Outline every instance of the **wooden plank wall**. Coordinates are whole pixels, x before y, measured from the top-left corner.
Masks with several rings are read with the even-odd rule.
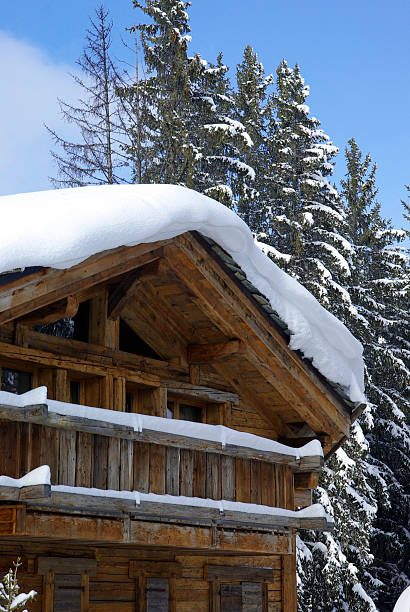
[[[52,484],[91,487],[103,489],[128,490],[236,501],[293,509],[294,500],[293,475],[290,467],[254,460],[230,457],[218,454],[117,439],[99,435],[80,432],[66,432],[53,428],[23,423],[0,422],[0,432],[4,439],[13,440],[13,444],[0,446],[0,474],[18,478],[39,465],[47,464],[51,467]]]
[[[207,564],[229,566],[240,566],[272,568],[273,582],[268,584],[268,612],[286,612],[281,602],[283,589],[282,578],[283,572],[281,556],[262,556],[256,557],[224,556],[178,554],[173,552],[158,552],[121,548],[97,548],[95,552],[98,565],[96,576],[91,576],[89,586],[89,612],[134,612],[138,608],[136,604],[136,580],[130,573],[130,560],[170,561],[179,563],[181,567],[181,576],[176,578],[172,589],[173,605],[172,609],[176,612],[209,612],[209,600],[211,592],[211,584],[204,579],[204,569]],[[89,557],[94,555],[94,551],[87,549],[82,550],[73,548],[65,549],[34,543],[14,546],[10,543],[2,543],[2,553],[0,557],[0,577],[6,572],[19,554],[23,560],[18,575],[18,580],[23,593],[35,588],[38,597],[29,606],[30,612],[43,612],[42,602],[43,598],[43,576],[37,574],[37,556],[52,556]]]

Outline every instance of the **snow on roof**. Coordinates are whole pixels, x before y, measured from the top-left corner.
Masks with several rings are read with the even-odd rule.
[[[352,402],[364,402],[364,368],[361,345],[338,319],[324,309],[306,289],[283,271],[258,248],[248,227],[234,212],[212,199],[184,187],[169,185],[110,185],[57,190],[5,196],[1,197],[2,227],[7,229],[2,236],[0,247],[0,273],[26,267],[40,266],[64,269],[79,263],[94,254],[121,246],[128,246],[168,239],[189,231],[195,230],[212,239],[228,252],[240,266],[249,280],[269,301],[274,309],[287,325],[291,333],[290,348],[301,351],[328,380],[341,385]]]

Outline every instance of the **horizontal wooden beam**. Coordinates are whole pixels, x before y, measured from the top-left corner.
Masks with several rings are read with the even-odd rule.
[[[185,435],[146,429],[140,432],[136,431],[131,427],[106,421],[90,419],[83,417],[66,415],[48,411],[46,406],[27,407],[23,408],[14,406],[0,405],[0,419],[4,419],[19,422],[28,422],[50,427],[74,431],[80,431],[117,438],[188,449],[215,453],[223,455],[253,459],[288,465],[296,472],[321,470],[323,463],[323,457],[319,456],[303,457],[297,460],[295,455],[290,455],[229,444],[223,445],[219,442],[191,437]]]
[[[226,360],[228,358],[240,354],[243,350],[242,344],[240,340],[235,339],[226,342],[203,345],[189,345],[187,353],[188,357],[188,363],[193,364],[201,364],[214,363]]]
[[[319,473],[315,472],[307,472],[305,473],[301,473],[295,474],[294,479],[294,485],[295,489],[315,489],[318,485],[319,477]]]
[[[51,493],[51,489],[50,485],[40,484],[38,485],[30,485],[22,487],[18,487],[0,486],[0,501],[32,501],[34,500],[50,498]]]
[[[82,493],[80,488],[79,492],[63,491],[57,486],[52,486],[50,499],[30,502],[29,507],[38,511],[42,509],[48,512],[53,511],[67,512],[71,508],[76,509],[80,514],[87,515],[101,512],[107,514],[114,512],[113,516],[120,516],[124,513],[128,514],[131,519],[148,521],[153,519],[169,523],[180,521],[200,525],[204,521],[221,529],[231,529],[235,527],[249,530],[268,529],[303,529],[326,530],[332,529],[334,523],[329,523],[325,517],[300,516],[296,513],[289,515],[289,511],[276,508],[273,514],[266,513],[252,512],[252,504],[248,504],[249,512],[242,512],[238,510],[222,510],[200,506],[193,506],[152,501],[142,501],[136,505],[135,499],[126,499],[122,497],[104,496],[100,495],[95,496]],[[13,487],[0,487],[2,494],[4,489],[10,491],[9,501],[13,499]],[[51,530],[47,537],[53,537]]]
[[[144,265],[129,273],[129,275],[120,283],[111,290],[108,301],[108,308],[107,315],[109,319],[114,320],[118,318],[124,309],[134,298],[140,284],[143,280],[147,280],[155,278],[158,276],[160,264],[160,257]]]
[[[168,393],[205,400],[209,402],[222,403],[230,402],[237,406],[240,400],[238,394],[228,392],[208,387],[172,380],[174,381],[163,381],[163,385],[168,389]]]
[[[90,559],[62,557],[56,557],[49,556],[45,557],[38,557],[37,562],[37,573],[40,575],[45,575],[51,571],[58,574],[81,574],[86,571],[89,576],[95,576],[97,573],[97,561],[94,559]]]
[[[74,296],[70,295],[63,299],[42,308],[36,310],[18,319],[17,322],[27,326],[52,323],[64,318],[71,318],[75,316],[78,310],[79,304],[78,299]]]

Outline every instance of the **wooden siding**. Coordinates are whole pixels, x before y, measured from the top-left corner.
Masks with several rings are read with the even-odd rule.
[[[19,583],[23,592],[33,589],[37,590],[37,597],[30,605],[30,612],[47,612],[44,603],[48,576],[40,575],[37,570],[38,558],[44,555],[50,556],[88,558],[96,556],[97,564],[97,574],[89,577],[89,612],[133,612],[140,609],[138,605],[138,577],[130,570],[133,560],[149,561],[154,567],[156,563],[164,566],[165,576],[167,563],[176,562],[180,565],[181,573],[170,580],[171,611],[176,612],[209,612],[212,584],[206,577],[206,567],[209,563],[215,566],[221,566],[221,570],[226,570],[227,566],[231,566],[233,574],[237,566],[250,568],[251,575],[254,568],[271,568],[272,580],[266,583],[268,612],[291,612],[291,608],[282,604],[283,580],[284,574],[280,555],[250,556],[223,556],[179,553],[119,548],[98,548],[95,552],[90,549],[72,546],[67,549],[61,547],[31,543],[16,545],[2,542],[2,554],[0,558],[0,573],[5,573],[17,557],[21,556],[22,564],[18,574]]]
[[[0,421],[1,439],[14,441],[9,445],[0,445],[0,473],[17,479],[28,471],[45,464],[50,465],[53,484],[120,490],[135,490],[160,494],[180,495],[216,499],[222,499],[294,509],[294,489],[292,469],[288,466],[206,452],[112,438],[105,436],[81,432],[63,431],[40,425]]]

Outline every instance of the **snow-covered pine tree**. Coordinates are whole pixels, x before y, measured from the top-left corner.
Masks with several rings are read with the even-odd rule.
[[[190,140],[189,127],[189,118],[192,112],[192,84],[200,67],[199,59],[187,58],[187,48],[191,39],[190,34],[189,18],[187,10],[191,3],[180,0],[133,0],[134,7],[141,9],[149,19],[149,23],[139,24],[132,29],[140,31],[147,76],[140,84],[140,93],[145,99],[143,121],[146,130],[145,139],[141,146],[146,165],[141,179],[147,183],[166,183],[192,186],[192,176],[196,158],[195,150]],[[133,154],[132,148],[128,151]]]
[[[107,10],[101,5],[95,10],[95,19],[90,18],[90,26],[86,35],[86,45],[80,58],[77,62],[83,76],[74,75],[73,78],[84,97],[79,99],[76,105],[59,100],[62,117],[67,124],[74,125],[78,133],[78,141],[67,140],[50,127],[47,128],[60,152],[51,152],[57,164],[58,177],[51,179],[55,187],[72,187],[127,182],[131,180],[128,170],[129,161],[123,147],[128,145],[130,137],[125,127],[121,106],[116,91],[123,83],[118,71],[110,55],[112,23]]]
[[[193,91],[195,111],[191,118],[191,126],[192,142],[194,143],[198,162],[192,186],[197,190],[217,200],[231,208],[237,209],[237,200],[234,193],[234,185],[253,177],[253,169],[240,160],[242,153],[250,149],[252,145],[252,141],[243,124],[236,116],[235,103],[235,96],[229,79],[227,75],[229,68],[224,64],[221,52],[215,65],[197,57],[200,63],[201,69]]]
[[[236,76],[236,88],[235,95],[237,119],[242,123],[253,144],[242,151],[240,161],[250,168],[243,180],[233,180],[233,186],[234,196],[237,201],[237,212],[254,232],[260,232],[265,213],[264,204],[265,177],[266,171],[265,162],[268,158],[266,154],[267,145],[266,140],[267,117],[269,108],[266,101],[268,88],[273,83],[273,75],[265,76],[263,64],[259,62],[258,55],[251,46],[247,46],[244,51],[242,62],[237,65]]]
[[[345,214],[337,191],[329,182],[333,167],[332,160],[337,151],[320,127],[319,121],[311,116],[305,101],[309,92],[297,67],[291,70],[283,60],[277,71],[277,90],[271,103],[275,111],[271,118],[269,151],[272,165],[266,178],[270,197],[266,229],[259,239],[268,243],[267,251],[273,259],[315,294],[322,304],[347,323],[353,307],[349,293],[345,288],[351,273],[350,265],[353,248],[346,234]],[[335,533],[321,535],[307,534],[299,542],[299,609],[304,612],[318,611],[323,612],[349,611],[368,612],[376,609],[370,596],[366,568],[372,560],[369,550],[372,520],[376,509],[373,490],[370,485],[366,459],[368,447],[360,426],[356,424],[352,429],[350,441],[329,459],[316,494],[318,499],[335,518]]]
[[[38,593],[32,589],[28,594],[24,593],[20,593],[20,588],[17,579],[17,571],[21,564],[20,559],[17,559],[17,562],[14,562],[14,567],[5,574],[0,584],[0,612],[20,612],[18,611],[27,612],[26,606],[27,602],[32,601]]]
[[[399,595],[410,581],[408,562],[410,555],[410,543],[407,529],[410,517],[410,499],[408,485],[410,481],[410,431],[409,427],[410,411],[408,388],[410,377],[410,278],[409,259],[400,243],[405,237],[404,230],[396,230],[380,214],[380,207],[376,200],[375,168],[369,155],[363,157],[354,139],[351,139],[346,150],[347,171],[346,178],[341,183],[349,237],[354,246],[349,291],[357,314],[350,321],[350,329],[362,341],[367,369],[367,395],[374,408],[374,426],[366,433],[370,444],[369,468],[374,477],[378,508],[371,548],[375,558],[370,572],[375,580],[375,594],[379,611],[390,612]]]
[[[271,255],[281,267],[303,282],[312,293],[327,307],[332,303],[349,301],[342,287],[344,280],[349,274],[348,258],[350,253],[350,244],[342,237],[343,213],[337,192],[329,182],[333,169],[333,160],[338,150],[320,127],[320,122],[310,115],[310,109],[305,102],[310,92],[301,75],[298,65],[292,70],[283,59],[277,70],[276,91],[270,103],[273,108],[268,129],[270,166],[267,170],[266,181],[268,193],[267,202],[268,209],[267,224],[261,239],[272,246]]]

